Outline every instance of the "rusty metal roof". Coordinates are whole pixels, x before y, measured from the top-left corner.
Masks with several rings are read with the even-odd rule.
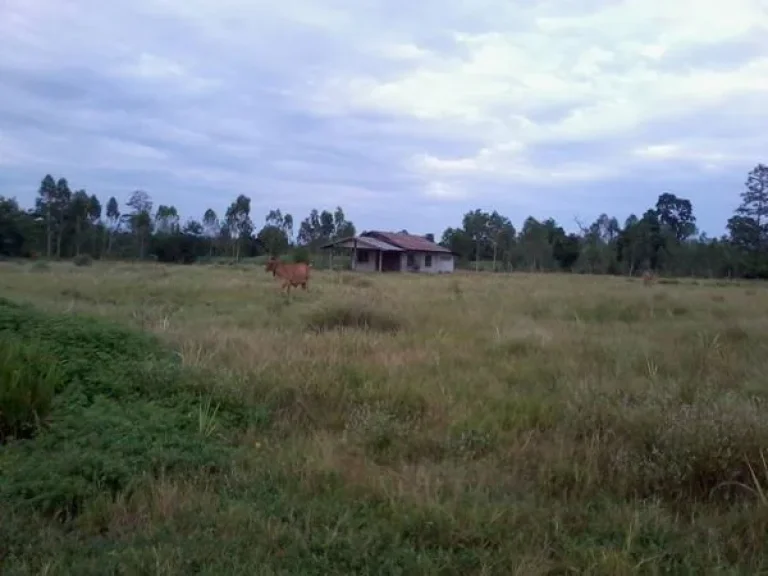
[[[374,231],[362,233],[361,237],[367,240],[376,239],[398,247],[406,251],[452,253],[449,249],[432,242],[423,237],[409,234],[401,233]]]

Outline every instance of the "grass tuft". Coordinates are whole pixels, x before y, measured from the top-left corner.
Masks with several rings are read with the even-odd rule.
[[[72,261],[75,266],[80,267],[85,267],[93,265],[93,259],[90,255],[86,254],[82,254],[74,257]]]
[[[63,375],[57,363],[52,361],[40,346],[33,344],[26,344],[4,333],[0,333],[0,444],[8,438],[22,439],[33,437],[50,412],[55,390],[64,386]]]
[[[350,303],[348,304],[339,304],[323,308],[310,314],[306,322],[306,326],[310,331],[321,332],[344,329],[366,330],[376,332],[391,333],[400,331],[403,327],[403,322],[395,314],[376,308],[366,303]]]

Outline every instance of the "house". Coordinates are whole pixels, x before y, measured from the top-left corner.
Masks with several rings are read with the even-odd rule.
[[[347,249],[352,251],[352,269],[360,271],[409,271],[429,273],[450,273],[454,271],[454,254],[449,250],[423,237],[402,232],[369,231],[353,237],[342,238],[322,246],[321,249]]]

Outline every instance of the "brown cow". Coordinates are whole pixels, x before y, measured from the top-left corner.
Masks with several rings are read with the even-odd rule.
[[[291,287],[301,286],[304,290],[308,290],[308,282],[310,278],[310,271],[311,265],[304,263],[285,263],[276,258],[272,257],[267,262],[265,266],[266,272],[273,272],[273,277],[277,276],[283,281],[281,291],[285,290],[289,295]]]
[[[651,270],[646,270],[643,274],[642,276],[644,285],[649,286],[656,282],[656,277],[655,273]]]

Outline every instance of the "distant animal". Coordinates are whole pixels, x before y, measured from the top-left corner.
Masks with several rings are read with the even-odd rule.
[[[650,270],[646,270],[642,275],[644,286],[651,286],[656,280],[656,276],[654,272]]]
[[[291,287],[296,287],[301,286],[304,290],[308,290],[308,284],[310,277],[310,273],[311,265],[304,263],[285,263],[276,258],[272,257],[266,263],[265,268],[267,272],[272,272],[274,277],[279,277],[282,281],[281,291],[285,290],[289,294]]]

